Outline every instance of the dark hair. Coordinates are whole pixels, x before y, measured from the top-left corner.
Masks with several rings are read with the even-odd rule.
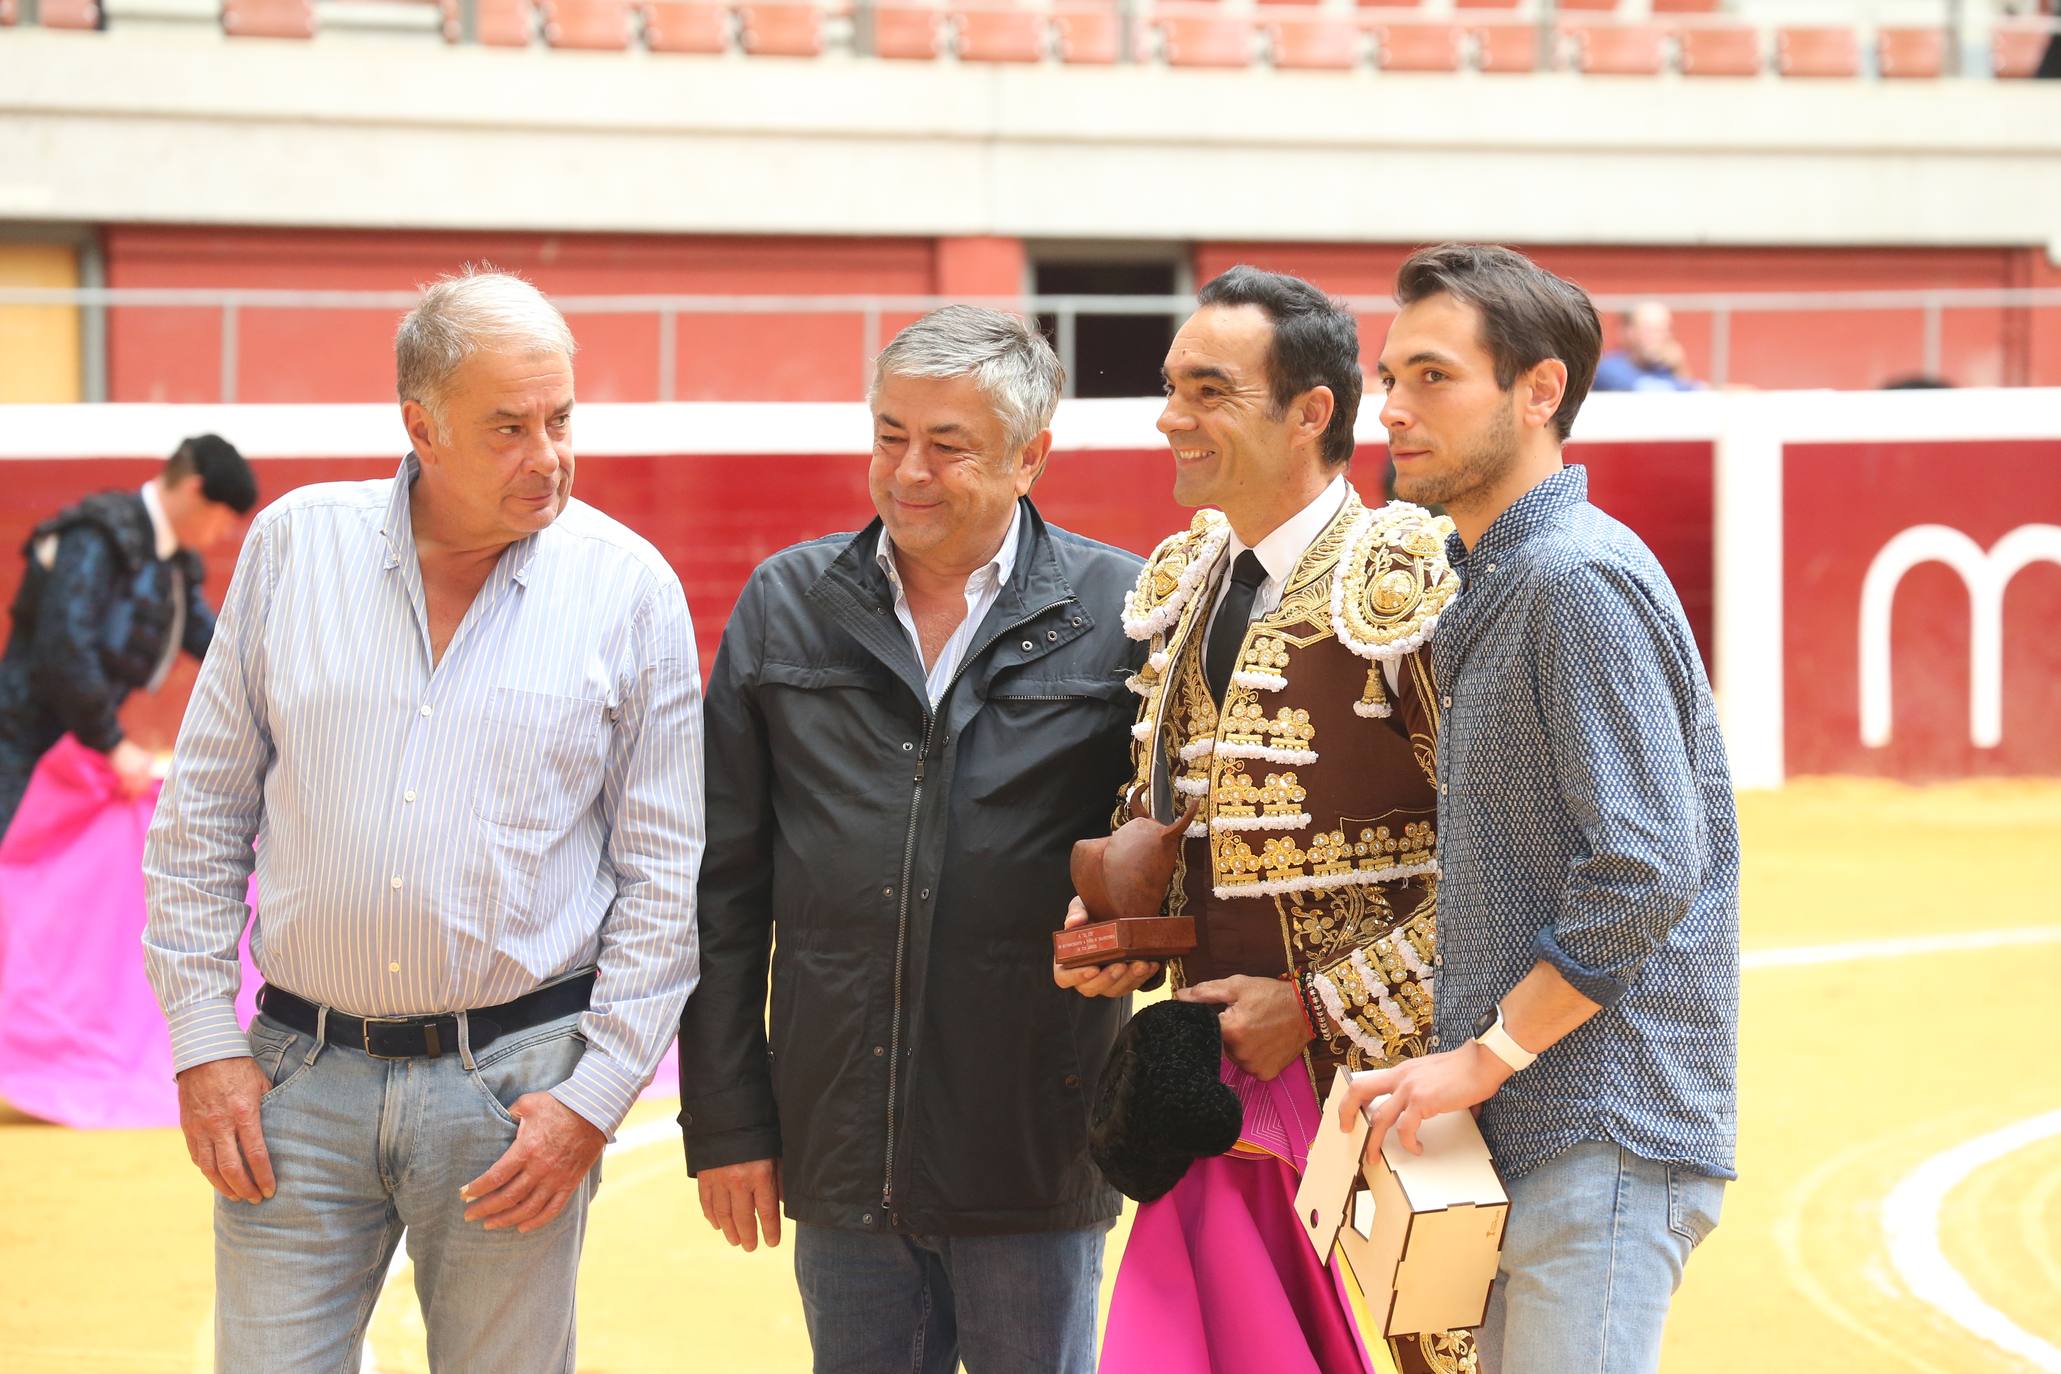
[[[1601,326],[1593,304],[1581,287],[1538,266],[1520,253],[1498,246],[1449,243],[1416,251],[1404,262],[1397,276],[1396,301],[1405,307],[1442,293],[1475,307],[1481,318],[1481,340],[1492,360],[1498,386],[1507,392],[1520,374],[1549,358],[1560,360],[1567,368],[1567,383],[1553,424],[1564,442],[1590,389],[1601,350]]]
[[[197,473],[201,478],[202,494],[206,500],[227,506],[241,513],[248,513],[257,503],[258,491],[254,475],[248,463],[236,448],[218,435],[205,434],[186,439],[165,464],[161,477],[168,483],[175,483]]]
[[[1277,412],[1284,412],[1294,398],[1319,386],[1329,387],[1334,400],[1334,413],[1319,445],[1323,458],[1333,466],[1349,464],[1354,451],[1354,427],[1363,389],[1356,319],[1348,309],[1305,280],[1240,264],[1211,280],[1197,295],[1200,306],[1257,306],[1274,326],[1266,361],[1272,403]]]

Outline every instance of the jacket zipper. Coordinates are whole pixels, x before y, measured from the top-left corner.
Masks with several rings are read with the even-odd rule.
[[[892,981],[892,1015],[889,1050],[885,1164],[881,1202],[885,1225],[894,1226],[892,1191],[896,1146],[896,1116],[903,1000],[904,969],[910,909],[909,892],[927,760],[935,735],[937,722],[936,712],[926,704],[926,726],[921,748],[916,760],[899,895],[897,936]],[[994,633],[961,659],[938,702],[946,701],[968,665],[980,658],[999,640],[1066,603],[1064,599],[1042,607]]]

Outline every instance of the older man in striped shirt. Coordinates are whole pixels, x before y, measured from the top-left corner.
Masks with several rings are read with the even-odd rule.
[[[573,338],[556,309],[519,278],[471,272],[431,286],[397,334],[398,389],[412,450],[394,480],[301,487],[259,516],[246,541],[149,836],[147,965],[170,1022],[188,1152],[216,1189],[217,1367],[229,1371],[353,1368],[392,1253],[405,1233],[437,1369],[570,1370],[575,1272],[600,1153],[664,1051],[698,971],[693,902],[703,838],[699,674],[681,583],[649,543],[572,497]],[[248,1033],[233,1010],[252,865],[260,894],[250,943],[267,983]]]

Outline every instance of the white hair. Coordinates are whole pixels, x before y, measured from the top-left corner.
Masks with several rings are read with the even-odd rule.
[[[450,379],[466,358],[483,349],[529,353],[562,353],[569,361],[577,347],[563,316],[535,286],[518,276],[469,263],[457,275],[442,277],[424,288],[421,302],[400,321],[395,342],[398,399],[422,404],[441,425],[443,404]]]
[[[950,305],[931,312],[899,332],[877,357],[868,400],[876,403],[884,377],[947,378],[971,376],[988,399],[1003,426],[1013,454],[1050,426],[1064,381],[1064,370],[1048,342],[1034,327],[1018,316],[982,307]]]

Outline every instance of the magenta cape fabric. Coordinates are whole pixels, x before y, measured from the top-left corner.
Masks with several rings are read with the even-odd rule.
[[[141,938],[147,914],[140,863],[157,789],[134,801],[122,798],[104,757],[66,736],[42,761],[0,849],[0,1100],[31,1116],[76,1127],[141,1128],[179,1124],[167,1026],[144,974]],[[247,1025],[261,981],[244,945],[238,1006]],[[670,1048],[645,1096],[665,1096],[678,1091],[675,1053]]]
[[[145,977],[141,941],[146,915],[141,860],[157,789],[136,800],[123,799],[104,757],[66,736],[42,761],[0,849],[0,1099],[32,1116],[80,1127],[155,1127],[177,1125],[178,1111],[166,1025]],[[239,1010],[247,1022],[259,981],[245,952]]]
[[[1101,1374],[1368,1374],[1372,1369],[1339,1277],[1319,1262],[1294,1214],[1294,1193],[1322,1112],[1299,1064],[1268,1083],[1253,1078],[1225,1062],[1220,1075],[1241,1096],[1246,1116],[1240,1151],[1195,1162],[1170,1194],[1139,1208],[1120,1267],[1105,1333]]]

